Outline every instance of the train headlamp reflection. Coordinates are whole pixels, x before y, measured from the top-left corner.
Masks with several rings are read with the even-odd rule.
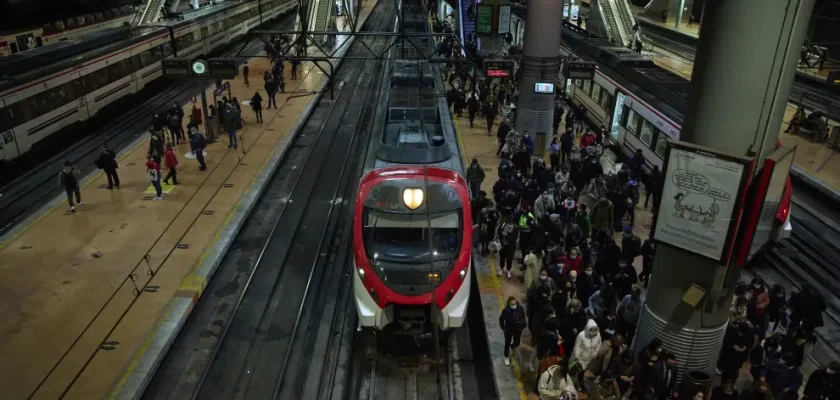
[[[403,192],[403,201],[406,207],[412,210],[419,208],[423,204],[424,198],[424,193],[423,189],[417,188],[406,188]]]

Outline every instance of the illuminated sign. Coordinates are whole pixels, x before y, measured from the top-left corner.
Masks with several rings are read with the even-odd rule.
[[[203,60],[198,59],[200,60],[197,60],[193,61],[191,68],[192,68],[192,72],[196,75],[204,75],[206,74],[208,70],[207,63]]]
[[[510,60],[484,60],[485,69],[485,73],[486,77],[491,78],[508,78],[513,76],[514,61]]]
[[[545,94],[554,94],[554,89],[555,85],[552,83],[539,82],[535,83],[534,93]]]

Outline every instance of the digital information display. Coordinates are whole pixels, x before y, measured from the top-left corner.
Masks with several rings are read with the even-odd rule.
[[[209,59],[208,64],[209,71],[208,75],[214,78],[232,79],[237,75],[238,69],[236,61],[233,59]]]
[[[552,83],[540,82],[536,82],[538,83],[535,83],[534,93],[545,94],[554,94],[555,90],[554,91],[555,85]]]
[[[565,66],[565,77],[568,79],[575,79],[590,80],[594,79],[596,68],[595,62],[579,61],[568,61]]]
[[[485,73],[486,77],[491,78],[508,78],[513,76],[514,62],[510,60],[487,60],[484,62],[485,68]]]
[[[166,59],[162,61],[162,70],[163,76],[167,77],[180,78],[189,77],[192,75],[190,67],[190,63],[188,60],[180,59]]]

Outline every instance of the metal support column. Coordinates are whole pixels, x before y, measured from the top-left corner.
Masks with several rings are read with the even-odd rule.
[[[558,23],[558,15],[562,16],[564,2],[552,0],[529,0],[527,10],[528,14],[527,19],[523,55],[521,66],[522,72],[517,106],[516,130],[522,133],[545,135],[553,131],[554,94],[534,94],[535,82],[555,82],[560,63],[560,47],[562,23]]]
[[[800,53],[815,0],[781,0],[769,2],[765,0],[707,0],[692,78],[689,102],[681,133],[681,140],[721,150],[734,155],[755,155],[758,166],[775,146]],[[741,269],[733,265],[723,266],[717,262],[658,242],[654,270],[634,347],[636,351],[641,350],[654,336],[663,339],[666,348],[675,352],[683,370],[698,369],[712,374],[726,328],[734,287],[740,276]],[[706,295],[695,307],[682,300],[692,285],[699,286]]]

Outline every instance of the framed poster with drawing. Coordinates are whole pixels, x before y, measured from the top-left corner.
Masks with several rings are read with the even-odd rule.
[[[725,154],[717,150],[684,142],[670,141],[663,174],[662,191],[659,208],[652,231],[655,240],[719,261],[723,265],[727,265],[731,256],[733,246],[753,165],[753,159]]]

